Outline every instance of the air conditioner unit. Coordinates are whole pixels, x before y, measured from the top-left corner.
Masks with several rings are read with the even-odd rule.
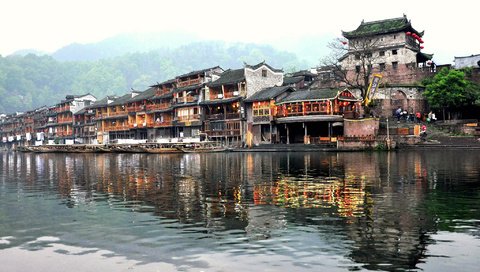
[[[220,99],[223,98],[223,94],[218,94],[217,97],[218,98]]]

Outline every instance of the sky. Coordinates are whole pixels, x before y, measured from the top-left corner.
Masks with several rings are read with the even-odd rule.
[[[341,30],[349,31],[355,29],[363,19],[369,21],[400,17],[404,14],[411,20],[413,27],[419,31],[425,30],[424,43],[426,53],[434,53],[434,59],[437,64],[453,63],[454,56],[466,56],[480,53],[480,36],[475,29],[478,24],[478,12],[480,5],[477,1],[460,0],[444,2],[411,0],[391,1],[352,0],[334,1],[295,0],[297,1],[245,0],[230,1],[226,0],[174,0],[170,1],[150,0],[14,0],[1,2],[0,21],[0,32],[2,36],[0,44],[0,55],[5,56],[21,49],[34,49],[47,52],[52,52],[71,43],[91,43],[123,33],[178,31],[190,33],[205,39],[223,40],[229,42],[237,41],[274,44],[279,41],[308,43],[308,37],[332,36],[341,37]]]

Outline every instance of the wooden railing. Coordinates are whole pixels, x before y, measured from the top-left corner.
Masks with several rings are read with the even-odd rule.
[[[159,104],[151,104],[146,106],[146,108],[148,111],[161,110],[167,109],[172,106],[171,105],[170,103],[163,103]]]
[[[110,116],[115,116],[128,115],[128,111],[114,111],[116,112],[111,112],[107,115]]]
[[[108,132],[109,131],[120,131],[129,130],[130,128],[130,127],[126,125],[124,126],[106,126],[104,127],[104,131]]]
[[[201,82],[201,78],[195,78],[197,79],[193,79],[182,81],[177,83],[177,87],[183,87],[193,85],[200,84]]]
[[[143,105],[137,105],[135,106],[128,106],[127,109],[128,112],[136,112],[145,111],[145,108],[147,108]]]
[[[241,136],[240,134],[240,130],[238,129],[234,130],[209,130],[205,131],[206,134],[211,137],[231,136]]]
[[[179,116],[175,118],[175,120],[183,122],[184,121],[196,121],[200,119],[200,115],[199,114],[195,114],[193,115],[183,116]]]
[[[58,118],[58,123],[73,123],[73,118]]]

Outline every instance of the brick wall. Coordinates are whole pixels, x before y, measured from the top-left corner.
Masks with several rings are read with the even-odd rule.
[[[344,122],[344,136],[348,137],[369,136],[374,136],[377,134],[379,127],[379,119],[369,118],[367,119],[353,120],[349,120],[345,119]]]

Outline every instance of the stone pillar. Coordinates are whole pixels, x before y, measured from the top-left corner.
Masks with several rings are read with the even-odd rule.
[[[289,128],[287,124],[286,125],[286,129],[287,139],[286,140],[287,144],[290,144],[289,135]]]

